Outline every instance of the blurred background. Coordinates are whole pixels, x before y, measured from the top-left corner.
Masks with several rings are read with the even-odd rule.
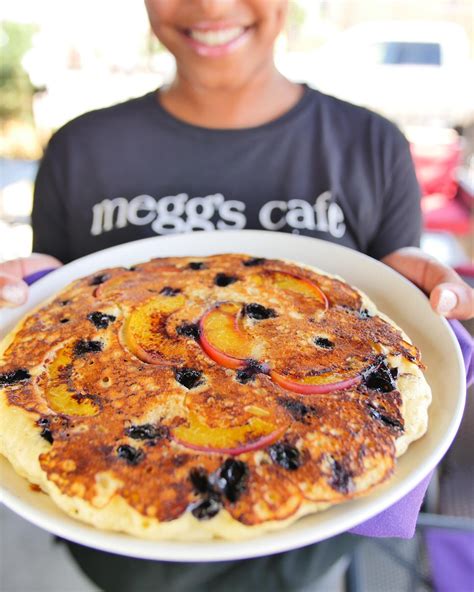
[[[474,184],[474,8],[471,0],[291,0],[287,29],[278,41],[276,61],[283,73],[293,80],[306,81],[320,90],[368,107],[393,119],[409,138],[424,196],[423,205],[426,231],[423,247],[452,265],[462,265],[472,258],[472,208]],[[53,131],[71,119],[91,109],[107,106],[150,91],[170,78],[174,69],[174,59],[151,35],[143,3],[136,0],[63,2],[59,0],[4,0],[0,9],[0,123],[2,131],[0,142],[0,261],[30,253],[32,239],[29,218],[32,202],[32,184],[43,149]]]

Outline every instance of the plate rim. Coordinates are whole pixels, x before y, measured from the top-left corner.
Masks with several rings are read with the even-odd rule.
[[[347,514],[342,529],[334,518],[329,526],[325,525],[323,538],[319,538],[314,528],[306,527],[292,533],[292,541],[276,535],[287,532],[289,527],[260,535],[254,538],[236,541],[217,540],[202,542],[158,541],[144,539],[114,531],[103,531],[80,521],[71,526],[64,519],[76,521],[68,515],[51,517],[41,509],[7,490],[0,484],[0,501],[16,513],[37,526],[64,538],[95,548],[110,552],[139,558],[180,562],[184,561],[207,562],[211,553],[214,561],[245,559],[287,551],[324,540],[352,528],[381,513],[419,485],[437,465],[449,449],[461,422],[466,396],[464,366],[460,345],[446,319],[439,318],[451,345],[460,371],[460,387],[454,412],[441,444],[436,447],[424,461],[422,469],[408,475],[400,482],[390,486],[390,482],[383,485],[372,494],[346,503],[363,502],[353,516]],[[264,236],[266,241],[278,239],[301,241],[301,245],[317,242],[322,247],[359,257],[373,265],[383,267],[385,271],[396,275],[397,279],[425,298],[424,293],[399,273],[369,256],[339,244],[307,236],[256,230],[233,230],[214,232],[194,232],[153,237],[114,246],[85,256],[69,263],[37,281],[31,288],[31,295],[35,296],[51,283],[55,283],[59,275],[64,275],[90,261],[122,251],[132,247],[140,252],[137,260],[146,254],[146,247],[153,243],[171,239],[188,241],[196,238],[201,245],[207,238],[216,243],[214,252],[219,252],[219,243],[230,237],[237,239],[243,235],[247,241]],[[6,314],[0,314],[0,334],[5,327],[9,330],[21,318],[36,306],[30,299],[21,309],[8,310]],[[146,257],[155,257],[160,255],[152,253]],[[52,288],[51,294],[57,292],[59,288]],[[240,249],[232,252],[246,252]],[[72,280],[68,279],[63,288]],[[1,461],[8,463],[5,457]]]

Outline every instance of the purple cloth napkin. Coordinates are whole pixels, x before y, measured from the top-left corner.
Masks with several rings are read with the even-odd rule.
[[[431,528],[425,532],[425,536],[429,557],[431,570],[433,575],[434,589],[438,592],[472,592],[474,588],[474,533]]]
[[[387,537],[410,538],[414,536],[418,514],[432,475],[432,473],[422,480],[420,484],[388,509],[350,530],[351,533],[371,537]],[[450,325],[460,344],[465,364],[468,386],[474,379],[474,343],[473,339],[459,321],[450,321]],[[53,270],[47,269],[35,273],[24,279],[30,285]]]
[[[466,370],[466,382],[468,388],[474,381],[474,339],[459,321],[455,320],[451,320],[449,323],[458,340],[462,353]]]
[[[435,592],[474,592],[474,533],[455,530],[450,530],[435,528],[425,529],[424,533],[433,579],[433,584]],[[451,321],[451,326],[457,337],[460,344],[466,368],[467,387],[474,382],[474,370],[473,339],[458,321]]]
[[[25,282],[29,285],[31,285],[54,270],[53,268],[49,268],[47,269],[41,270],[27,276],[28,277],[23,278]]]
[[[414,536],[418,515],[427,489],[432,477],[432,472],[410,492],[386,510],[350,530],[351,533],[370,537],[394,537],[406,539],[410,539]]]

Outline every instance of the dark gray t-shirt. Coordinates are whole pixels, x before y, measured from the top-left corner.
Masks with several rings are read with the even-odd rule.
[[[86,114],[70,122],[52,137],[37,176],[33,214],[34,250],[54,255],[65,262],[98,250],[132,240],[170,233],[200,230],[260,229],[298,233],[339,243],[379,258],[401,247],[418,244],[420,231],[419,191],[407,141],[393,124],[372,112],[331,97],[305,86],[302,98],[290,111],[272,122],[252,128],[227,130],[201,128],[176,119],[161,107],[154,92],[118,105]]]

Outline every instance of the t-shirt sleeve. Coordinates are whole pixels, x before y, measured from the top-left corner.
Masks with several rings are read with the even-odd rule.
[[[380,220],[375,234],[369,246],[368,254],[376,259],[380,259],[398,249],[409,246],[419,246],[421,234],[421,227],[420,188],[417,180],[408,142],[398,130],[389,151],[389,157],[386,164],[387,170],[385,187],[382,198]]]
[[[61,153],[53,137],[46,150],[38,171],[35,184],[32,216],[33,238],[33,251],[54,256],[63,262],[70,260],[68,243],[66,196],[67,189],[65,177],[65,164],[62,160]]]

